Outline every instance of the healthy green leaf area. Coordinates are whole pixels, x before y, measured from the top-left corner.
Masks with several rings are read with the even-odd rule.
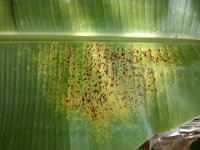
[[[135,149],[145,141],[154,135],[174,128],[200,115],[199,105],[200,78],[200,0],[143,0],[20,0],[0,0],[0,150],[106,150],[130,150]]]

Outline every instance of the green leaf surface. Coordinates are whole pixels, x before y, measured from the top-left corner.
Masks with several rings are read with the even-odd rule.
[[[143,1],[137,0],[1,0],[0,5],[0,150],[7,150],[46,150],[128,150],[135,149],[146,140],[154,135],[174,128],[186,122],[199,115],[200,69],[200,14],[199,10],[200,0],[184,0],[180,1],[174,0],[147,0]]]
[[[144,1],[136,0],[64,0],[1,0],[1,16],[0,14],[1,26],[0,31],[14,31],[12,27],[16,27],[18,32],[54,33],[71,34],[94,34],[92,35],[101,34],[117,35],[142,36],[168,36],[179,37],[183,36],[192,37],[199,37],[200,33],[200,12],[199,14],[200,6],[200,2],[197,0],[183,0],[179,1],[175,0],[161,0],[163,1],[155,0]]]
[[[1,137],[0,148],[5,149],[101,149],[131,149],[135,148],[145,140],[155,134],[168,130],[181,124],[189,120],[195,116],[199,115],[200,69],[199,70],[200,61],[199,44],[187,44],[131,43],[104,43],[86,42],[82,43],[54,42],[36,43],[11,42],[0,44],[1,48],[1,72],[0,77],[1,88],[0,111],[1,128],[0,133]]]
[[[1,0],[0,3],[0,32],[12,32],[17,31],[16,26],[14,15],[13,6],[13,1],[11,0]]]

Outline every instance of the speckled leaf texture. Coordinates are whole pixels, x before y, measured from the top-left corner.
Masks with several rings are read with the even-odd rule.
[[[200,0],[70,0],[0,0],[0,150],[130,150],[137,149],[144,141],[153,136],[179,126],[200,114]]]

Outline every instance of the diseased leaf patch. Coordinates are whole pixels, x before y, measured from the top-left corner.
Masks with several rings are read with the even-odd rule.
[[[136,45],[124,45],[100,43],[85,43],[65,45],[63,44],[53,43],[51,45],[41,49],[39,56],[40,67],[39,68],[40,75],[44,80],[48,81],[50,89],[47,93],[50,102],[54,101],[58,111],[66,111],[73,114],[81,114],[93,122],[100,121],[107,122],[111,120],[122,120],[127,118],[127,115],[133,111],[139,113],[140,108],[146,107],[146,97],[147,93],[154,95],[158,94],[155,82],[164,77],[162,70],[155,70],[156,66],[163,68],[181,64],[181,58],[178,59],[175,49],[171,49],[167,50],[162,48],[151,48],[147,47],[142,49]],[[147,103],[154,103],[153,100]]]

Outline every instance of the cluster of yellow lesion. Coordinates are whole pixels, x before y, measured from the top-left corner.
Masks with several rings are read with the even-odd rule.
[[[165,67],[179,63],[176,58],[175,51],[173,50],[167,50],[163,48],[148,48],[141,49],[137,48],[132,45],[127,48],[123,48],[123,46],[119,46],[116,44],[94,43],[85,43],[78,46],[74,45],[63,45],[56,43],[54,43],[39,53],[39,70],[42,74],[43,77],[47,78],[48,84],[50,89],[48,93],[49,99],[53,99],[59,102],[57,108],[59,110],[65,110],[73,114],[79,113],[93,122],[100,121],[106,122],[113,119],[119,119],[126,118],[127,114],[145,105],[146,93],[148,92],[156,94],[157,90],[155,82],[161,78],[163,78],[163,72],[159,70],[155,70],[156,65],[157,66]]]

